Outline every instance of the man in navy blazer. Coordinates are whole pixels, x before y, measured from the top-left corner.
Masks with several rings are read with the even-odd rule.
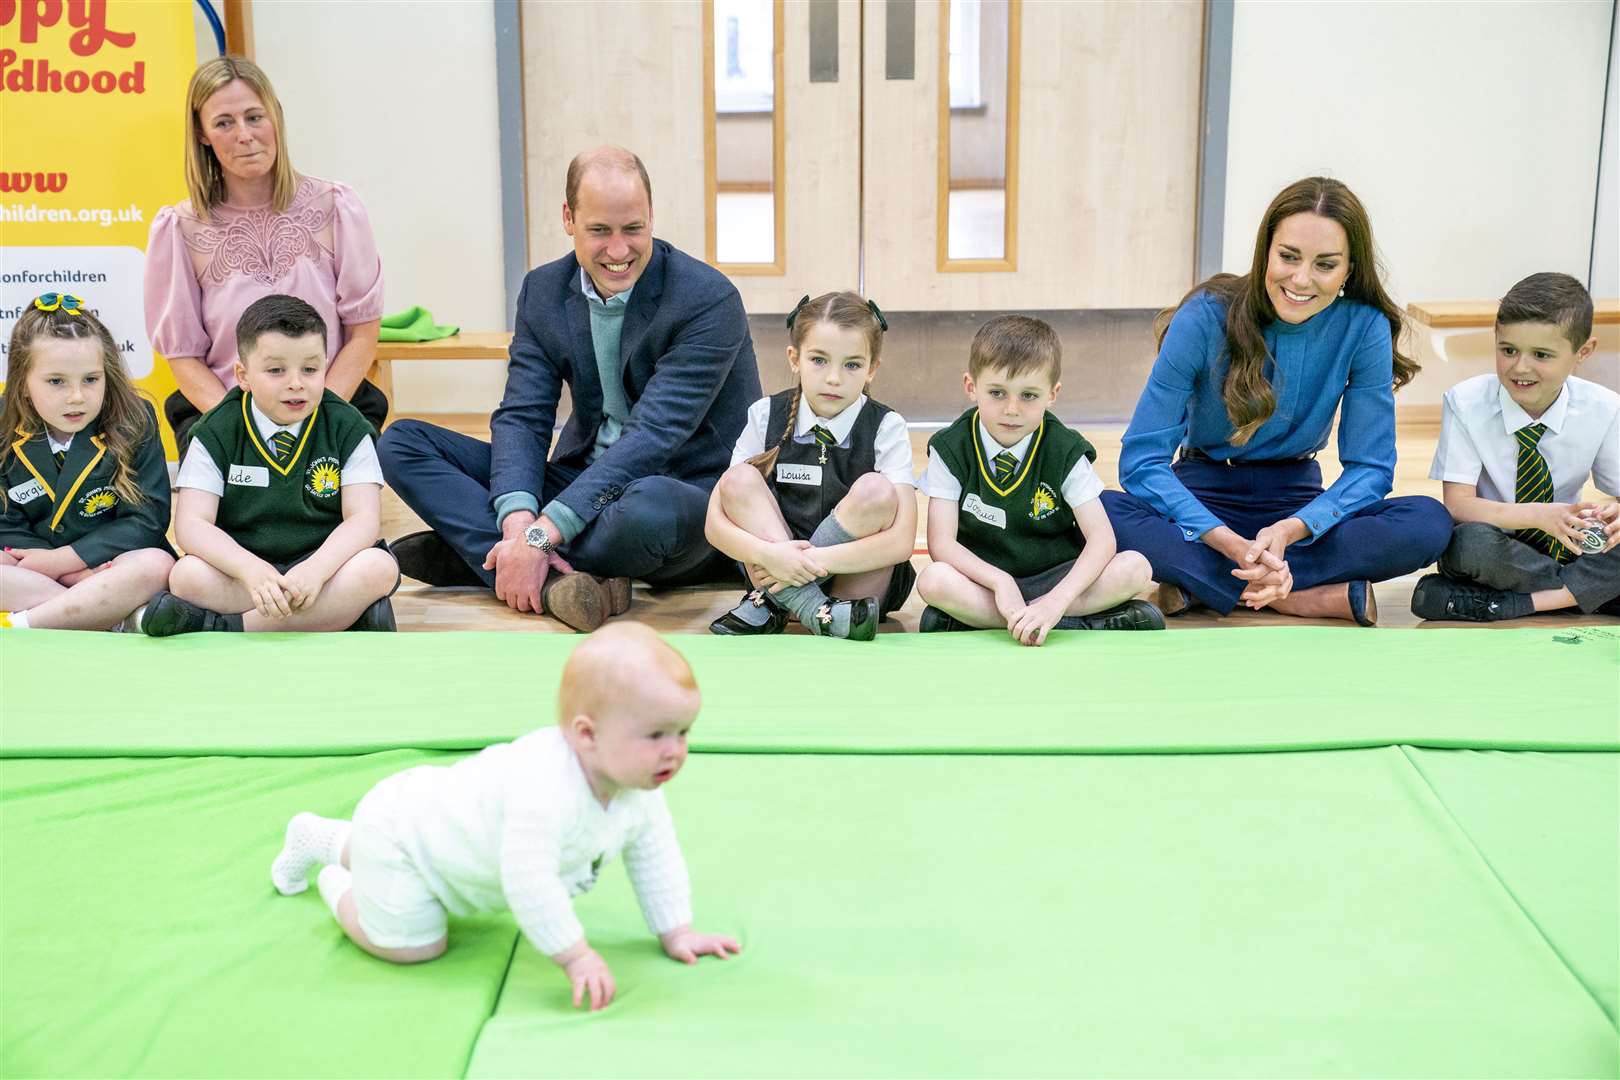
[[[484,584],[516,611],[548,612],[578,630],[590,630],[628,604],[628,577],[671,585],[711,577],[719,563],[703,535],[708,494],[726,467],[749,405],[762,394],[742,299],[723,274],[652,236],[650,182],[638,157],[620,148],[606,147],[577,156],[569,167],[563,218],[575,252],[529,272],[519,295],[505,396],[491,419],[491,444],[415,420],[391,424],[377,446],[386,480],[432,529],[394,543],[403,573],[433,585]],[[548,458],[557,407],[564,384],[571,390],[572,414]]]

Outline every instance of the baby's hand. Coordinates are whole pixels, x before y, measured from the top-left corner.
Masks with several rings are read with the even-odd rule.
[[[740,954],[740,945],[735,939],[721,935],[702,934],[694,931],[689,927],[681,927],[660,937],[661,944],[669,957],[687,964],[695,964],[699,956],[712,955],[726,960],[731,955]]]
[[[594,949],[584,944],[583,951],[562,965],[571,984],[573,1005],[578,1008],[588,995],[590,1011],[597,1011],[605,1007],[612,1001],[616,989],[613,977],[605,961]]]

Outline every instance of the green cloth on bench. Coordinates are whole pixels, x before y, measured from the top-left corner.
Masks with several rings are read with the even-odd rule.
[[[381,320],[379,331],[379,342],[424,342],[454,336],[460,332],[460,326],[435,325],[431,312],[422,306],[414,306],[398,313],[384,316]]]
[[[1620,637],[1604,630],[1368,630],[1303,627],[1191,630],[1151,634],[1061,632],[1040,650],[1017,646],[1005,633],[885,634],[872,644],[784,636],[743,640],[684,634],[670,639],[694,664],[705,706],[691,740],[698,751],[756,753],[1124,753],[1304,750],[1407,744],[1442,748],[1620,750]],[[166,639],[29,630],[7,635],[0,661],[6,701],[0,719],[0,756],[342,755],[396,748],[473,749],[550,722],[557,679],[575,636],[513,633],[264,635],[198,634]],[[833,707],[781,695],[783,673],[796,671],[835,681]],[[269,664],[287,677],[255,680],[246,694],[241,671]],[[64,692],[63,671],[95,674],[86,687]],[[1579,707],[1547,708],[1546,686],[1554,686]],[[512,698],[514,671],[533,689],[529,700]],[[1532,669],[1537,679],[1511,679],[1495,674]],[[330,688],[340,683],[353,688],[334,699]],[[1477,686],[1464,680],[1468,673],[1486,673]]]
[[[493,1007],[518,933],[509,917],[457,922],[456,950],[424,970],[406,971],[365,955],[345,939],[314,890],[290,899],[274,892],[268,872],[288,818],[302,808],[346,816],[371,782],[436,756],[397,751],[371,757],[316,760],[171,759],[0,762],[0,1076],[169,1077],[460,1076],[479,1028]]]

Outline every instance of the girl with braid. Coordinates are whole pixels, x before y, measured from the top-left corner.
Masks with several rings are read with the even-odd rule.
[[[754,402],[733,452],[732,464],[715,488],[708,507],[706,537],[717,549],[741,562],[751,588],[736,607],[709,626],[722,636],[782,633],[790,614],[815,635],[871,641],[882,618],[905,603],[917,576],[909,561],[916,539],[916,503],[908,427],[901,416],[867,396],[866,390],[877,371],[886,321],[876,305],[848,291],[803,298],[786,320],[791,335],[786,357],[797,381],[792,388]]]

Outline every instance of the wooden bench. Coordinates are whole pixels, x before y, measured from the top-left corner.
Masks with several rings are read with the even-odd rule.
[[[391,419],[394,406],[394,394],[391,365],[397,361],[428,360],[450,361],[461,360],[506,360],[513,335],[509,331],[467,333],[427,342],[379,342],[369,377],[389,399]]]
[[[1443,360],[1447,358],[1446,341],[1455,334],[1494,328],[1498,301],[1484,301],[1412,302],[1406,308],[1414,324],[1425,332],[1436,355]],[[1594,299],[1594,326],[1620,326],[1620,299]]]

